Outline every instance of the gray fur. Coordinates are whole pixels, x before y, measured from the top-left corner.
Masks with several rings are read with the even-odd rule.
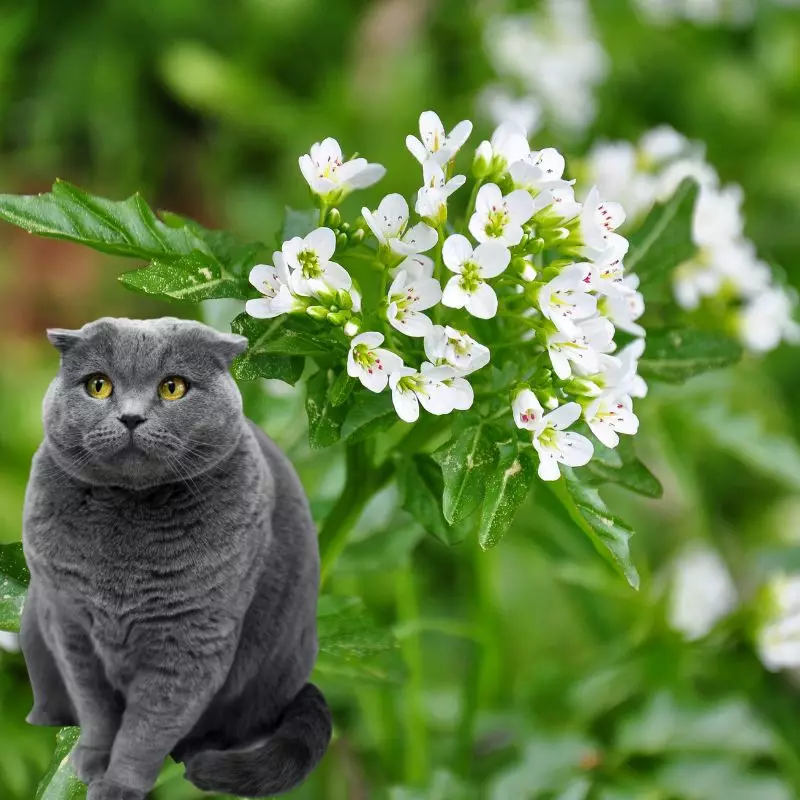
[[[79,776],[89,784],[88,800],[143,800],[169,753],[186,764],[186,777],[205,790],[260,797],[286,791],[299,783],[323,755],[331,734],[330,716],[322,694],[307,682],[317,654],[315,611],[320,577],[317,540],[304,492],[290,463],[270,439],[242,414],[241,396],[226,367],[246,341],[195,322],[166,318],[148,321],[102,318],[77,331],[51,330],[47,335],[61,353],[61,367],[44,400],[45,438],[34,458],[25,501],[23,542],[32,580],[22,619],[21,642],[36,699],[28,722],[43,725],[81,724],[81,736],[73,758]],[[181,400],[161,401],[155,389],[167,375],[187,377],[190,389]],[[102,371],[113,380],[113,395],[104,401],[90,397],[84,388],[87,375]],[[118,418],[133,412],[147,420],[131,431]]]

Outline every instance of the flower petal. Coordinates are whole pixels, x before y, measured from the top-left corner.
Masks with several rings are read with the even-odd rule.
[[[444,241],[442,252],[443,261],[450,270],[457,273],[461,272],[465,262],[471,259],[473,255],[473,248],[466,236],[459,234],[453,234]]]
[[[535,204],[533,199],[527,191],[522,189],[517,189],[508,194],[504,199],[508,213],[512,223],[516,225],[521,225],[528,221],[533,215],[535,211]]]
[[[491,319],[496,315],[498,306],[498,300],[494,289],[486,283],[480,282],[474,293],[469,295],[465,303],[465,308],[474,316],[481,319]]]
[[[509,264],[511,259],[511,254],[508,248],[496,241],[488,241],[478,245],[474,252],[474,259],[480,265],[480,270],[479,274],[484,278],[493,278],[505,271]]]
[[[395,410],[399,417],[404,421],[410,423],[416,422],[419,417],[419,402],[415,393],[409,390],[404,390],[399,388],[392,388],[392,398]]]
[[[424,164],[429,155],[427,150],[424,145],[416,136],[408,135],[405,140],[407,148],[420,164]]]
[[[483,216],[487,214],[494,208],[499,208],[503,202],[503,197],[500,189],[495,183],[487,183],[482,186],[478,192],[475,204],[475,212]]]
[[[332,229],[325,227],[320,227],[307,234],[304,240],[304,249],[310,249],[314,251],[321,262],[329,261],[336,249],[336,235]]]
[[[443,305],[452,308],[463,308],[470,296],[461,287],[461,281],[460,276],[455,275],[447,283],[444,290],[441,301]]]
[[[568,466],[577,467],[587,464],[592,458],[594,451],[593,446],[590,440],[578,433],[569,431],[559,433],[556,440],[559,448],[560,453],[556,457],[560,461]]]
[[[544,419],[548,426],[558,431],[563,430],[576,421],[581,415],[581,406],[575,402],[569,402],[558,407],[546,415]]]

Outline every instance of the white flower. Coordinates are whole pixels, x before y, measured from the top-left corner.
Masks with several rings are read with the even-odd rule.
[[[411,337],[423,337],[431,328],[433,322],[422,311],[429,309],[440,301],[442,297],[441,285],[434,278],[410,278],[405,271],[399,271],[391,284],[388,295],[387,319],[393,327]]]
[[[584,408],[584,417],[592,432],[606,447],[615,448],[619,443],[619,433],[633,435],[638,431],[639,421],[633,411],[631,398],[626,395],[613,397],[603,393]]]
[[[485,281],[501,274],[507,267],[510,261],[510,251],[497,241],[484,242],[474,249],[467,238],[459,234],[453,234],[444,242],[442,255],[446,267],[456,274],[446,284],[442,298],[443,305],[454,308],[465,308],[471,314],[482,319],[489,319],[495,316],[499,304],[493,288]]]
[[[424,111],[419,117],[419,127],[421,140],[412,135],[407,136],[406,145],[414,157],[423,165],[430,159],[442,166],[452,159],[470,136],[473,127],[471,121],[465,120],[458,123],[449,134],[446,134],[444,127],[438,115],[432,111]]]
[[[359,334],[352,339],[347,359],[347,372],[350,377],[356,378],[369,390],[377,393],[386,388],[390,374],[403,366],[402,359],[396,354],[380,347],[384,340],[382,333],[369,331]]]
[[[796,310],[796,300],[782,287],[773,287],[762,292],[745,305],[739,315],[739,334],[745,347],[754,352],[763,353],[775,348],[784,340],[793,343],[800,341],[800,327],[793,317]]]
[[[392,193],[383,198],[376,211],[371,212],[366,207],[362,208],[362,216],[380,244],[402,255],[415,255],[426,251],[435,245],[438,238],[436,231],[425,223],[419,223],[407,230],[409,218],[409,209],[406,201],[400,194]]]
[[[401,271],[405,271],[408,279],[413,280],[421,278],[429,278],[433,277],[434,267],[434,262],[430,257],[420,254],[415,254],[406,257],[397,267],[390,271],[394,278]]]
[[[444,171],[435,161],[427,161],[423,166],[424,185],[418,191],[415,204],[415,210],[420,216],[433,222],[438,225],[447,220],[447,202],[450,196],[465,183],[466,179],[465,175],[455,175],[450,180],[446,180]]]
[[[276,251],[273,255],[274,266],[261,264],[253,266],[249,274],[249,282],[265,297],[248,300],[245,305],[245,309],[248,314],[256,318],[269,319],[304,308],[304,304],[293,295],[290,289],[290,275],[285,263],[282,253]]]
[[[547,348],[555,373],[560,379],[565,380],[571,376],[572,372],[570,362],[580,366],[582,374],[596,373],[600,368],[599,354],[613,351],[614,328],[610,321],[601,316],[578,323],[578,336],[569,336],[559,331],[548,335]]]
[[[511,164],[529,155],[530,149],[524,129],[514,122],[504,122],[497,127],[489,141],[483,140],[476,151],[476,157],[479,162],[485,163],[484,173],[498,175],[504,173]]]
[[[620,290],[615,294],[611,294],[606,298],[605,307],[606,314],[616,327],[636,336],[645,336],[645,329],[635,321],[641,317],[645,310],[643,295],[637,291],[639,284],[639,279],[638,275],[631,274],[622,279],[618,285]]]
[[[575,198],[573,187],[568,182],[563,182],[556,186],[547,190],[552,204],[547,209],[548,212],[553,214],[558,219],[565,221],[573,220],[580,215],[583,207]]]
[[[592,278],[592,265],[587,263],[575,263],[565,267],[561,273],[542,287],[538,293],[539,306],[543,316],[552,321],[561,332],[571,337],[577,337],[580,331],[575,322],[594,315],[597,308],[596,298],[588,292]]]
[[[295,237],[283,243],[282,254],[287,266],[291,269],[290,282],[292,291],[296,294],[304,296],[311,296],[327,286],[333,289],[349,290],[353,283],[348,272],[337,263],[330,261],[336,249],[336,236],[330,228],[320,227],[303,237]]]
[[[653,205],[656,193],[656,177],[643,171],[640,167],[641,156],[634,145],[625,141],[618,142],[602,142],[594,146],[588,156],[587,163],[588,173],[592,182],[597,185],[602,196],[618,200],[632,217],[637,217]]]
[[[328,138],[311,146],[310,153],[300,157],[299,165],[303,175],[313,192],[331,201],[337,201],[354,189],[365,188],[374,184],[384,176],[386,171],[382,164],[369,164],[365,158],[356,158],[344,162],[341,149],[337,141],[332,138]]]
[[[668,125],[660,125],[648,131],[640,138],[638,146],[638,153],[645,163],[646,167],[658,166],[677,158],[693,148],[692,143],[684,136]]]
[[[718,622],[736,608],[738,601],[736,590],[725,563],[716,551],[705,545],[693,543],[677,556],[672,567],[673,581],[669,599],[668,617],[670,626],[682,634],[687,640],[694,641],[707,635]]]
[[[449,326],[434,325],[424,338],[424,346],[426,355],[434,365],[452,366],[461,375],[466,375],[478,370],[488,364],[490,359],[490,352],[488,348],[481,344],[465,333]]]
[[[20,652],[19,635],[15,633],[0,631],[0,650],[4,650],[8,652]]]
[[[558,151],[551,148],[546,151],[532,153],[530,157],[513,163],[509,168],[509,172],[517,189],[523,189],[529,192],[534,199],[534,212],[540,211],[553,203],[556,196],[560,198],[559,202],[569,198],[571,190],[571,183],[560,178],[560,172],[564,170],[562,165],[559,171],[558,162],[551,159],[550,153],[557,154],[563,160]],[[559,217],[563,213],[564,205],[558,211]],[[581,210],[579,204],[576,213]]]
[[[757,633],[757,646],[760,657],[765,667],[773,672],[783,669],[795,669],[800,667],[800,576],[794,575],[778,575],[771,578],[768,588],[768,611],[766,620]]]
[[[526,190],[516,190],[504,196],[496,184],[490,183],[482,186],[477,194],[475,210],[469,222],[469,230],[478,242],[495,241],[507,246],[518,245],[523,236],[522,225],[529,220],[535,211],[534,200]]]
[[[625,221],[626,216],[623,208],[619,203],[601,200],[598,189],[595,185],[589,192],[580,215],[580,231],[582,240],[588,250],[586,254],[592,257],[607,259],[622,258],[628,250],[628,241],[614,231]]]
[[[643,378],[637,374],[638,362],[644,352],[645,346],[645,339],[636,339],[618,352],[603,375],[606,392],[612,397],[628,395],[635,398],[644,398],[647,393],[647,385]]]
[[[538,474],[541,479],[549,481],[559,480],[560,475],[559,462],[572,467],[582,466],[588,463],[593,454],[593,446],[590,440],[580,434],[564,430],[581,416],[581,406],[577,403],[571,402],[560,406],[542,417],[533,429],[533,445],[539,456]]]
[[[523,389],[516,394],[512,402],[512,408],[515,425],[519,428],[532,431],[538,428],[544,415],[544,409],[535,394],[529,389]]]
[[[449,391],[446,402],[450,405],[452,409],[463,410],[468,410],[472,406],[474,399],[474,392],[471,385],[468,380],[455,370],[452,370],[454,375],[449,377],[444,375],[440,375],[440,381]],[[436,368],[434,365],[428,362],[423,362],[421,369],[422,373],[427,373]],[[443,364],[444,367],[448,366]]]
[[[389,384],[391,388],[394,407],[399,417],[406,422],[414,422],[418,419],[420,403],[429,413],[436,415],[449,414],[453,409],[453,389],[443,382],[456,376],[454,371],[447,367],[435,367],[422,372],[406,367],[400,367],[389,376]]]

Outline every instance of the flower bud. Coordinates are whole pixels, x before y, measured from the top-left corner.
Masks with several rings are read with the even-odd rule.
[[[340,230],[344,232],[349,232],[351,227],[349,223],[347,222],[343,222],[339,227]]]
[[[493,153],[491,145],[489,141],[483,141],[476,150],[472,166],[472,172],[474,177],[478,179],[484,179],[490,175],[492,167]]]
[[[349,239],[351,245],[356,245],[362,242],[365,236],[365,232],[362,228],[358,228],[350,234]]]
[[[327,319],[332,325],[341,326],[350,318],[350,312],[346,310],[338,310],[338,311],[327,313]]]
[[[337,249],[344,248],[348,245],[348,238],[347,233],[341,232],[336,236],[337,245]]]
[[[344,324],[343,330],[346,336],[352,337],[358,334],[360,330],[361,324],[361,318],[352,318]]]
[[[329,312],[327,308],[323,306],[315,305],[314,306],[310,306],[306,309],[306,313],[313,318],[319,320],[323,320],[327,318]]]
[[[337,291],[337,305],[346,310],[352,309],[353,305],[353,300],[351,295],[348,291],[342,290]]]
[[[339,227],[341,223],[341,214],[337,208],[332,208],[328,210],[326,217],[326,222],[328,227],[335,229]]]

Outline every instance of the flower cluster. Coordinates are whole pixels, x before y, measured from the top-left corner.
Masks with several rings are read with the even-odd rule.
[[[587,176],[599,186],[605,195],[623,203],[631,216],[638,218],[656,202],[668,199],[683,179],[689,177],[699,182],[700,192],[694,214],[692,234],[697,250],[695,257],[677,268],[672,279],[676,303],[689,312],[702,307],[708,313],[722,313],[721,326],[735,330],[745,347],[754,352],[764,352],[774,349],[783,341],[799,341],[800,329],[793,319],[796,302],[791,292],[776,283],[772,269],[758,257],[753,243],[744,236],[744,222],[741,211],[742,191],[737,185],[722,185],[713,167],[705,161],[702,149],[669,127],[663,126],[646,133],[638,143],[614,142],[595,145],[587,159]]]
[[[541,113],[545,113],[558,127],[579,132],[585,129],[594,119],[596,108],[593,89],[606,78],[608,59],[594,32],[588,0],[547,0],[541,12],[501,16],[491,19],[486,30],[485,44],[490,60],[499,76],[522,90],[522,97],[516,97],[499,84],[486,87],[482,97],[484,105],[497,123],[514,122],[530,133],[536,125]]]
[[[387,194],[374,209],[362,208],[363,227],[346,225],[333,205],[351,189],[379,179],[383,169],[362,159],[343,160],[338,143],[326,139],[299,162],[320,209],[321,227],[284,242],[270,264],[253,267],[249,280],[264,296],[247,302],[246,312],[261,319],[301,313],[340,328],[349,340],[346,373],[374,394],[389,389],[399,418],[414,423],[422,409],[437,416],[470,409],[476,402],[475,381],[480,381],[493,420],[504,416],[538,452],[540,478],[553,481],[560,476],[559,464],[583,466],[593,457],[594,445],[587,433],[611,449],[617,446],[620,434],[635,434],[638,428],[632,398],[645,396],[646,386],[636,372],[645,333],[637,321],[645,308],[634,275],[625,275],[623,263],[629,244],[616,230],[626,217],[621,205],[603,200],[596,187],[582,204],[575,199],[573,181],[565,179],[565,158],[554,148],[532,150],[522,128],[506,122],[478,146],[471,166],[475,182],[464,220],[453,220],[448,200],[467,180],[455,170],[455,158],[472,132],[472,123],[463,120],[448,132],[434,111],[423,112],[418,136],[409,136],[405,144],[422,169],[422,181],[411,203],[398,193]],[[340,263],[357,246],[379,285],[378,301],[364,304],[358,282]],[[624,330],[633,340],[616,353],[615,330]],[[510,363],[514,375],[498,386],[498,377]],[[374,241],[362,242],[366,230]],[[568,428],[584,425],[584,433]]]

